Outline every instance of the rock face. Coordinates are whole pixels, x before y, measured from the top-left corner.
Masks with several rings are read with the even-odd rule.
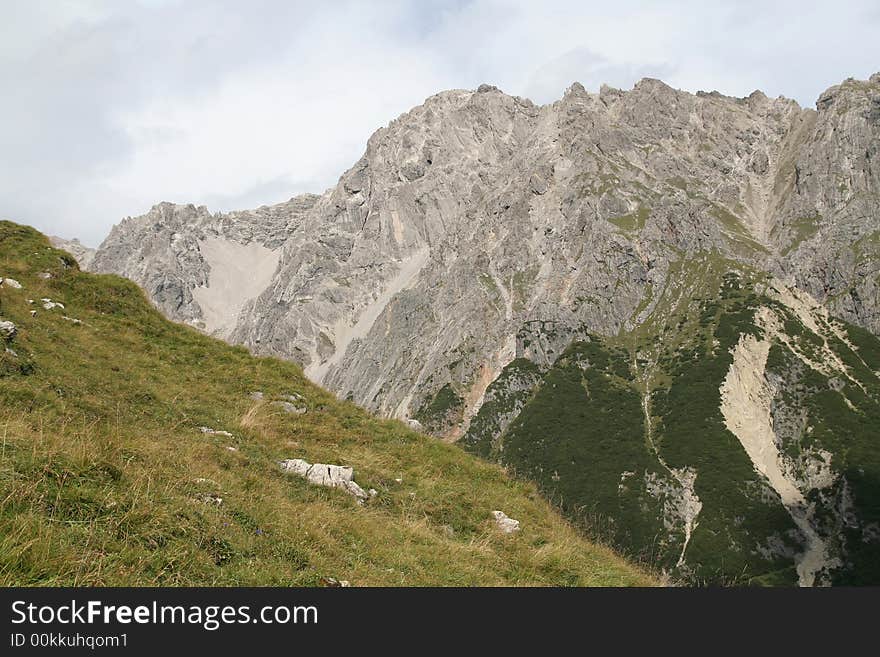
[[[318,197],[302,196],[280,205],[249,211],[213,215],[203,207],[162,203],[142,217],[127,219],[114,228],[98,250],[88,269],[98,272],[120,274],[139,283],[154,303],[169,317],[195,326],[220,337],[228,337],[235,325],[241,308],[265,289],[274,273],[281,247],[289,235],[297,229],[304,214]]]
[[[698,253],[713,252],[767,271],[814,296],[838,316],[876,332],[880,329],[880,283],[877,276],[880,172],[880,76],[867,81],[848,80],[821,95],[815,111],[756,92],[747,98],[677,91],[656,80],[644,79],[629,92],[606,87],[592,95],[575,83],[559,101],[542,107],[485,85],[476,91],[443,91],[373,134],[363,157],[323,196],[304,196],[254,211],[212,216],[206,209],[162,203],[143,216],[120,223],[102,245],[89,268],[122,274],[140,283],[165,314],[261,352],[297,360],[315,381],[381,414],[416,418],[453,439],[465,433],[488,385],[516,355],[552,359],[583,328],[603,336],[638,327],[652,312],[673,268]],[[542,330],[546,345],[525,347],[516,337],[535,320],[554,327],[554,337]]]
[[[94,257],[96,250],[80,243],[78,239],[68,240],[59,237],[51,236],[49,239],[51,244],[56,248],[64,250],[71,254],[78,263],[81,269],[87,270]]]

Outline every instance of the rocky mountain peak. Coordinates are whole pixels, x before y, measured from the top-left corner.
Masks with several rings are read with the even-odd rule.
[[[712,253],[771,273],[814,296],[835,314],[874,331],[880,330],[876,245],[878,128],[870,113],[875,83],[847,81],[821,95],[818,114],[784,98],[770,99],[758,91],[741,100],[714,93],[691,94],[646,77],[627,92],[604,86],[594,95],[575,82],[559,101],[541,106],[491,87],[441,92],[373,133],[362,158],[327,192],[252,211],[218,214],[190,205],[161,204],[142,217],[118,225],[99,250],[92,267],[133,277],[166,313],[264,353],[296,359],[314,379],[380,413],[405,417],[418,415],[445,389],[457,400],[442,431],[453,438],[465,431],[486,387],[515,355],[519,331],[533,321],[553,323],[561,346],[585,329],[606,336],[638,327],[659,309],[656,302],[672,271],[699,254]]]

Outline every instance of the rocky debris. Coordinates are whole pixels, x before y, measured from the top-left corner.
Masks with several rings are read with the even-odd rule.
[[[416,431],[423,432],[424,428],[422,424],[417,420],[410,418],[406,418],[405,422],[410,428]]]
[[[281,399],[290,402],[294,403],[305,400],[303,396],[297,393],[293,393],[289,394],[281,395]]]
[[[372,488],[369,493],[364,491],[353,479],[353,468],[344,466],[323,464],[310,464],[306,461],[301,459],[286,459],[279,464],[284,472],[292,473],[304,478],[311,483],[327,487],[343,489],[361,502],[375,496],[376,492]]]
[[[219,494],[210,492],[202,494],[197,497],[198,500],[206,504],[216,506],[221,506],[223,503],[223,498]]]
[[[66,316],[62,316],[62,319],[70,322],[77,325],[82,325],[83,323],[81,320],[67,316],[65,315]],[[35,313],[37,311],[31,311]]]
[[[53,275],[49,272],[41,272],[37,274],[38,278],[45,280],[49,280],[49,279],[53,278]]]
[[[64,311],[65,307],[62,303],[53,301],[49,298],[42,298],[41,300],[43,308],[48,311],[58,307]]]
[[[249,394],[249,398],[252,400],[257,401],[262,401],[264,398],[264,393],[259,391],[254,391]]]
[[[66,251],[71,254],[83,270],[88,269],[97,250],[84,245],[77,239],[68,240],[50,235],[49,240],[53,247]]]
[[[320,580],[320,585],[324,587],[335,588],[345,588],[351,586],[349,581],[345,580],[338,580],[332,577],[322,577]]]
[[[510,518],[504,513],[501,511],[496,510],[491,512],[491,514],[495,521],[498,527],[503,533],[508,534],[516,532],[520,530],[520,521]]]
[[[299,415],[307,413],[308,409],[304,406],[300,406],[288,401],[273,401],[271,405],[284,411],[285,413]]]
[[[17,327],[13,322],[6,320],[0,320],[0,338],[7,342],[11,342],[15,337],[17,333]]]
[[[216,430],[212,428],[204,426],[199,427],[199,429],[203,434],[210,435],[214,435],[226,437],[234,437],[233,434],[223,430]]]
[[[11,278],[4,278],[0,277],[0,287],[15,289],[22,289],[23,286],[16,280]]]

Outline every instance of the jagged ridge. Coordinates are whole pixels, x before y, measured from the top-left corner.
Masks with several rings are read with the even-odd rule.
[[[164,204],[115,228],[95,257],[93,269],[123,274],[140,283],[169,317],[194,323],[261,353],[291,358],[334,391],[384,415],[417,416],[447,384],[463,402],[444,431],[453,439],[465,431],[486,387],[515,355],[516,334],[530,320],[553,321],[564,334],[582,326],[602,336],[633,328],[650,314],[674,264],[710,250],[770,272],[819,299],[835,314],[875,332],[880,330],[878,267],[878,112],[880,76],[865,82],[850,80],[822,94],[814,111],[756,92],[744,99],[677,91],[656,80],[642,80],[629,92],[604,87],[595,95],[574,84],[560,101],[541,107],[486,86],[476,91],[443,91],[371,136],[364,156],[326,193],[251,212],[212,216],[203,208]],[[197,290],[222,284],[224,263],[205,248],[212,236],[236,244],[261,243],[279,261],[263,293],[234,289],[228,303],[242,312],[221,326],[208,320],[218,309],[200,307]]]

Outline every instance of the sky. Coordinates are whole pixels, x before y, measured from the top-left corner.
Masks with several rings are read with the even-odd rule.
[[[457,0],[308,0],[0,0],[0,216],[96,247],[121,218],[142,214],[160,200],[203,205],[216,212],[280,202],[302,192],[321,193],[362,155],[369,135],[429,96],[449,88],[472,89],[485,82],[540,103],[554,102],[574,80],[595,92],[603,82],[626,90],[642,77],[656,77],[677,88],[744,96],[759,88],[769,96],[785,95],[810,108],[823,90],[849,77],[864,79],[880,69],[880,4],[877,0],[692,2]]]

